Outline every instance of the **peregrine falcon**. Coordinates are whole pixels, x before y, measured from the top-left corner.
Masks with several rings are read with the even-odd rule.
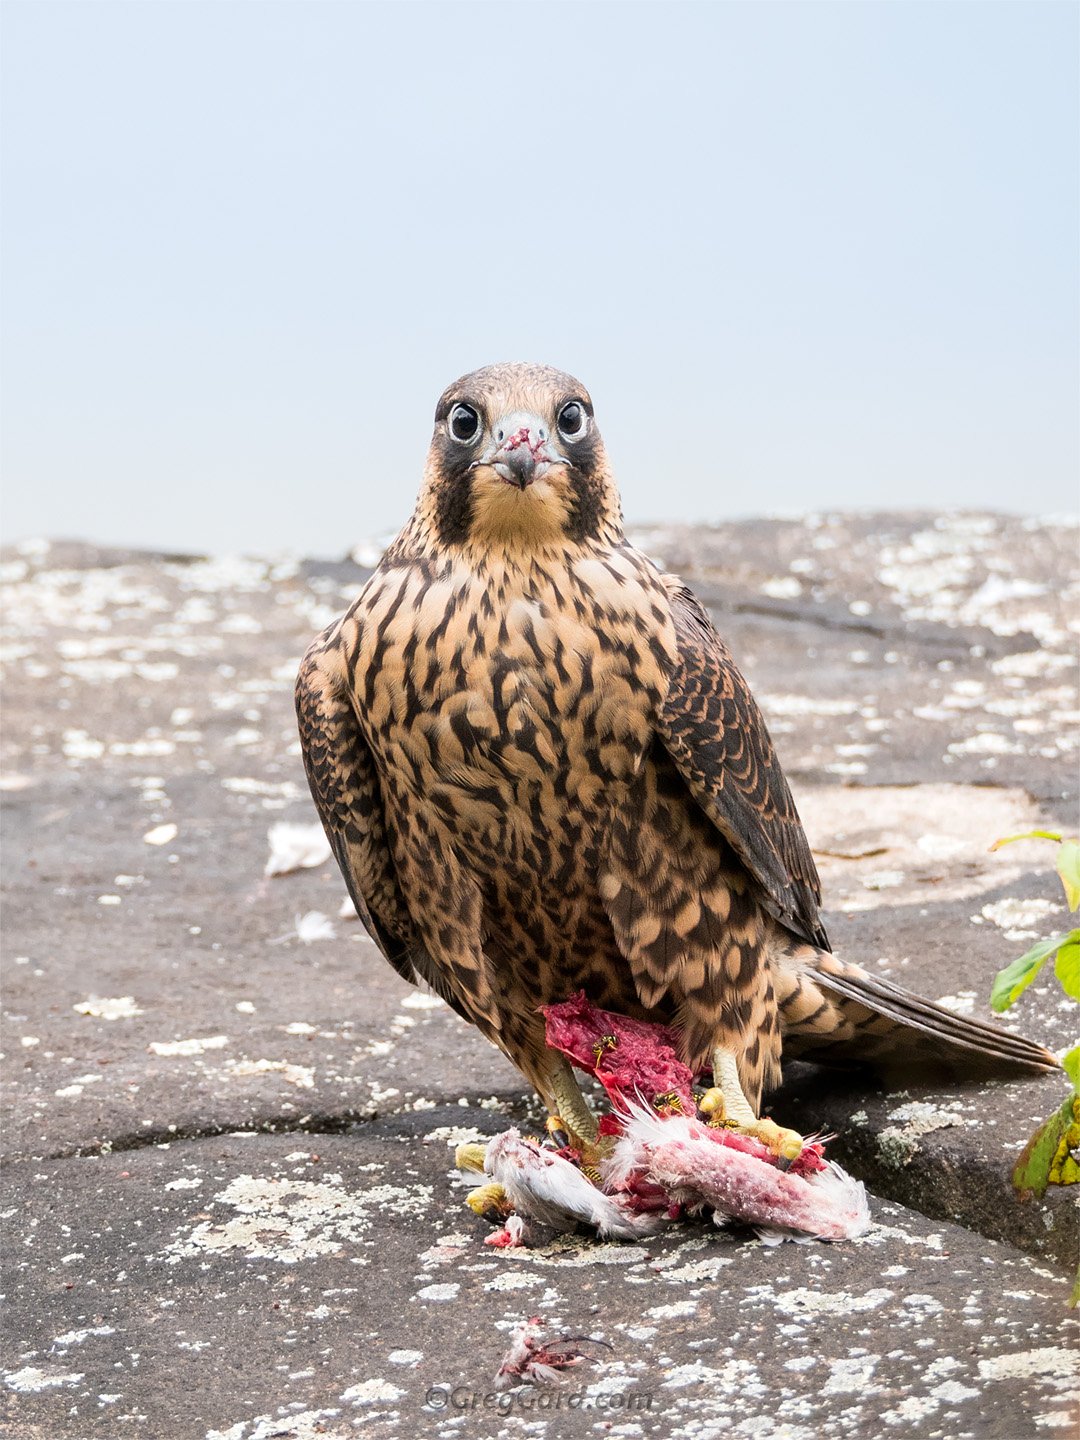
[[[687,1065],[714,1078],[705,1108],[781,1147],[799,1138],[758,1117],[763,1094],[779,1082],[781,1054],[829,1062],[954,1059],[962,1072],[1054,1068],[1057,1062],[1041,1046],[937,1006],[831,955],[819,912],[820,884],[808,843],[761,712],[705,609],[688,588],[626,540],[618,495],[589,394],[579,380],[544,365],[501,363],[457,379],[439,399],[424,478],[413,513],[348,611],[313,642],[302,662],[295,696],[310,789],[356,909],[384,957],[411,983],[426,983],[503,1051],[570,1131],[588,1144],[596,1125],[565,1058],[546,1045],[542,1007],[581,992],[598,1007],[676,1028]]]

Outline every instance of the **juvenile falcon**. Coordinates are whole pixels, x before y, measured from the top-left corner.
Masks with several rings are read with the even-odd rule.
[[[581,1141],[591,1141],[596,1126],[565,1059],[545,1046],[542,1006],[582,991],[601,1008],[678,1027],[686,1062],[715,1078],[705,1106],[789,1151],[799,1138],[757,1118],[763,1093],[779,1082],[781,1053],[826,1061],[954,1058],[960,1070],[1047,1069],[1057,1064],[1043,1047],[938,1007],[831,955],[819,914],[819,881],[808,844],[760,710],[703,607],[680,580],[664,573],[625,539],[616,489],[587,391],[576,379],[545,366],[503,363],[460,378],[440,397],[424,479],[414,512],[347,613],[315,640],[302,662],[296,691],[300,734],[311,791],[357,911],[386,958],[409,982],[426,982],[500,1048]]]

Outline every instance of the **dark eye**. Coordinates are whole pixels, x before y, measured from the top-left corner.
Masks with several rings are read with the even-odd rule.
[[[588,417],[583,405],[577,401],[571,401],[564,405],[559,413],[557,422],[560,435],[566,440],[571,441],[579,439],[584,435],[587,425]]]
[[[450,412],[448,423],[449,432],[453,438],[460,443],[466,444],[471,442],[477,437],[480,427],[480,421],[478,413],[473,407],[465,404],[456,404]]]

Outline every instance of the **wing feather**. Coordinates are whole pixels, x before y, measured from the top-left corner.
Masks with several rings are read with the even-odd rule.
[[[795,934],[826,950],[830,947],[819,915],[820,883],[805,833],[762,715],[744,679],[700,603],[689,589],[669,576],[668,587],[677,640],[678,654],[657,731],[698,805],[728,841],[760,887],[768,910]]]
[[[344,686],[336,682],[322,636],[304,656],[296,683],[295,700],[303,759],[313,799],[357,913],[376,946],[407,981],[419,983],[413,956],[418,941],[393,864],[376,766]]]

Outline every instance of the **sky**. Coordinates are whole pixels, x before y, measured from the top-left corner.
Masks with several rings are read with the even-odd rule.
[[[207,0],[5,0],[3,7],[3,538],[45,535],[189,551],[334,555],[401,526],[416,499],[437,396],[459,374],[501,359],[542,360],[577,375],[590,390],[630,521],[699,520],[832,509],[989,508],[1036,513],[1075,511],[1080,457],[1078,290],[1078,6],[1053,0],[844,3],[614,3]]]

